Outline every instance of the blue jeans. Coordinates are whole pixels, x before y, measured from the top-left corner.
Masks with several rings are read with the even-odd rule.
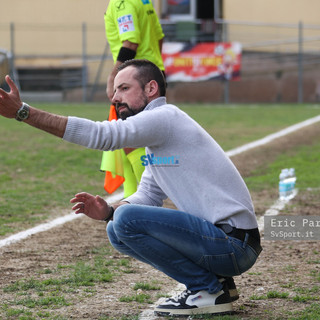
[[[118,207],[114,216],[114,220],[109,222],[107,226],[108,237],[113,247],[123,254],[131,256],[156,268],[177,281],[186,285],[187,289],[194,291],[199,290],[206,290],[210,293],[218,293],[222,288],[217,276],[231,277],[247,271],[256,261],[258,254],[244,242],[226,235],[224,231],[207,221],[184,212],[165,208],[129,204]]]

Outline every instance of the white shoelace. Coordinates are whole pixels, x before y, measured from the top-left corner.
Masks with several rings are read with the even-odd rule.
[[[180,299],[184,298],[189,294],[192,292],[190,290],[186,290],[182,292],[181,293],[174,297],[168,299],[176,302],[179,302]]]

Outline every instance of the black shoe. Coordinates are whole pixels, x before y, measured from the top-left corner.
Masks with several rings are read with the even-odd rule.
[[[186,290],[181,293],[178,296],[166,299],[164,302],[155,308],[155,315],[182,315],[205,314],[219,314],[228,312],[228,313],[232,312],[232,305],[230,296],[228,290],[224,284],[224,289],[215,294],[210,294],[206,291],[203,290],[199,291],[194,291]]]
[[[238,300],[239,298],[239,294],[237,289],[233,278],[231,277],[224,277],[226,278],[221,278],[219,279],[220,283],[225,284],[226,284],[229,290],[230,297],[232,302]]]

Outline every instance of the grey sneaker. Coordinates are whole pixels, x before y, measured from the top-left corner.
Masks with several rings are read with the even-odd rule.
[[[171,316],[178,315],[209,314],[217,314],[228,313],[232,312],[232,305],[229,293],[227,288],[222,290],[215,294],[210,294],[206,291],[203,290],[199,291],[194,291],[186,290],[179,294],[178,296],[166,299],[163,303],[156,307],[154,311],[156,315],[167,315]]]
[[[219,279],[220,283],[224,284],[224,282],[227,286],[229,290],[230,297],[232,302],[238,300],[239,298],[239,294],[237,289],[233,278],[231,277],[224,277],[226,278],[221,278]]]

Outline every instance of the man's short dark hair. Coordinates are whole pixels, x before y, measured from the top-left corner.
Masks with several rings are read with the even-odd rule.
[[[159,92],[160,96],[166,96],[166,82],[164,74],[156,65],[148,60],[142,59],[133,59],[126,61],[118,67],[118,71],[122,70],[128,66],[132,66],[136,68],[137,72],[135,76],[136,80],[140,83],[141,88],[144,89],[146,84],[152,80],[156,81],[159,87]]]

